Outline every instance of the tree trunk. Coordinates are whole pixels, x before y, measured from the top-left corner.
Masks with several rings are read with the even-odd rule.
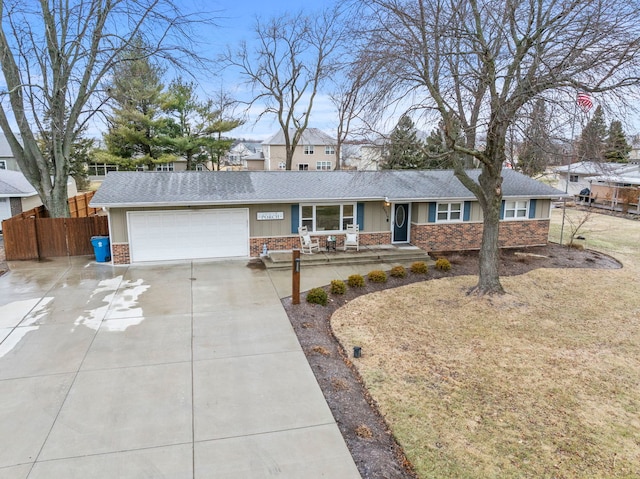
[[[56,181],[44,205],[48,213],[50,218],[59,218],[70,217],[70,211],[69,209],[67,180],[66,178],[62,181]]]
[[[500,282],[498,269],[500,252],[499,245],[499,225],[501,206],[501,195],[497,195],[494,190],[493,196],[483,208],[483,216],[484,214],[482,241],[479,257],[479,272],[478,283],[470,292],[479,295],[492,294],[503,294],[504,290]]]

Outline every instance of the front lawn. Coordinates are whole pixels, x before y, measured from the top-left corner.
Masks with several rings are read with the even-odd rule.
[[[464,295],[476,281],[475,277],[454,277],[424,282],[360,297],[335,313],[331,325],[348,352],[356,345],[362,347],[362,357],[354,361],[379,407],[421,478],[500,478],[543,477],[556,478],[637,477],[640,473],[640,300],[638,295],[640,276],[640,222],[596,214],[583,230],[587,245],[616,256],[625,265],[621,270],[539,269],[521,276],[502,278],[508,295],[484,299]],[[552,236],[557,238],[561,214],[554,210]]]

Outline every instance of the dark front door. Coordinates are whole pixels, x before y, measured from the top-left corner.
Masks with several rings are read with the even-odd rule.
[[[409,204],[394,204],[394,211],[393,237],[392,242],[397,243],[408,242]]]

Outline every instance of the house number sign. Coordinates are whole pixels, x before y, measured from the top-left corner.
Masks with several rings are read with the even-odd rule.
[[[257,215],[257,220],[283,220],[284,218],[284,212],[258,212]]]

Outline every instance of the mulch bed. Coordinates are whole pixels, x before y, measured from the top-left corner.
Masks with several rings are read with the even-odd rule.
[[[453,267],[449,273],[440,272],[431,267],[426,275],[407,274],[405,278],[391,278],[384,284],[366,282],[363,288],[348,288],[345,295],[329,295],[329,304],[325,307],[307,303],[303,294],[299,305],[293,305],[290,297],[284,298],[282,302],[323,393],[363,479],[413,479],[417,477],[365,387],[353,364],[353,351],[345,351],[334,336],[330,326],[330,319],[334,311],[360,295],[421,281],[425,281],[450,276],[478,274],[478,256],[476,252],[440,253],[450,261]],[[505,250],[501,252],[500,275],[505,276],[522,274],[537,268],[597,268],[612,269],[622,267],[615,259],[595,251],[571,249],[550,243],[548,246],[523,249]],[[307,270],[306,274],[312,274],[312,270]]]

